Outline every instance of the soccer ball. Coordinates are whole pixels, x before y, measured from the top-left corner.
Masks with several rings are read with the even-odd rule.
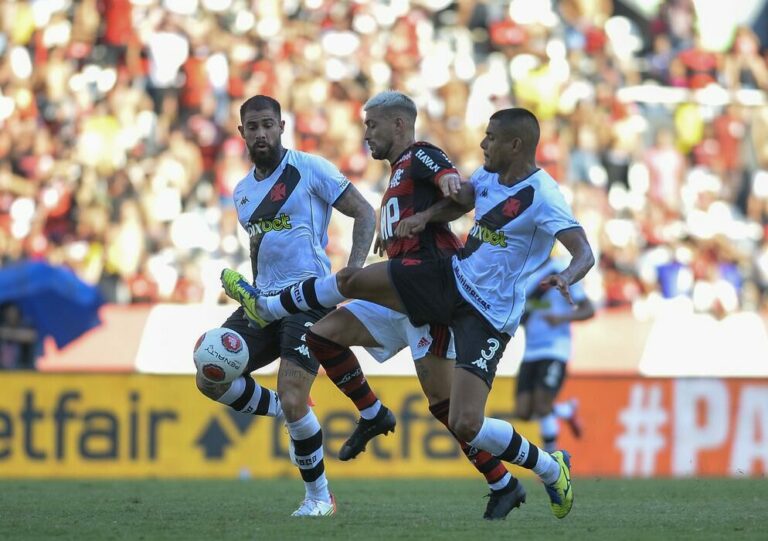
[[[248,346],[240,334],[230,329],[224,328],[216,328],[208,331],[199,337],[194,348],[193,358],[198,372],[207,380],[214,383],[230,383],[241,375],[248,364],[249,358]]]

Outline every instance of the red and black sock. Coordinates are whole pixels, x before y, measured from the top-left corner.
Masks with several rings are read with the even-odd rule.
[[[306,341],[308,346],[325,370],[327,375],[344,394],[353,401],[359,411],[372,406],[378,399],[369,386],[358,360],[350,349],[318,335],[309,330],[306,334]]]
[[[447,399],[429,407],[430,411],[436,419],[446,426],[453,436],[458,441],[463,452],[467,458],[486,479],[488,484],[494,484],[501,480],[508,472],[503,463],[496,457],[486,451],[475,448],[458,438],[450,429],[448,423],[448,419],[450,400]],[[512,476],[509,486],[517,483],[517,479]]]

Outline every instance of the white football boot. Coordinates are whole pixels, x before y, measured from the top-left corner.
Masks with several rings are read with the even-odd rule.
[[[293,512],[291,516],[306,516],[310,517],[321,516],[330,516],[336,513],[336,503],[333,494],[330,494],[331,499],[330,503],[319,500],[307,498],[303,501],[297,510]]]

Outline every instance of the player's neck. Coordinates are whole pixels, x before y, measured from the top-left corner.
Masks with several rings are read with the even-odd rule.
[[[415,138],[411,138],[403,141],[394,142],[386,159],[392,166],[402,154],[415,143]]]
[[[279,165],[287,151],[286,149],[281,146],[279,148],[279,152],[268,161],[261,163],[254,163],[254,178],[259,181],[263,180],[271,175]]]
[[[525,162],[518,164],[512,164],[504,171],[499,175],[499,183],[508,186],[512,186],[528,178],[539,169],[534,160],[531,162]]]

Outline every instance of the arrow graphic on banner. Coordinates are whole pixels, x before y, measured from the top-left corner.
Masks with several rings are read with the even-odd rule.
[[[205,458],[212,459],[221,459],[225,451],[233,442],[227,435],[216,418],[214,417],[200,436],[195,443],[200,446],[203,450]]]

